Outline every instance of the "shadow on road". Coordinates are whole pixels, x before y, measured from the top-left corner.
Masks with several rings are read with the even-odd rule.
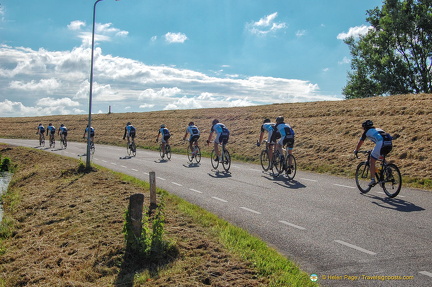
[[[403,212],[409,212],[424,211],[425,209],[410,202],[397,198],[379,197],[375,195],[369,194],[364,195],[374,200],[378,200],[376,201],[372,201],[372,203],[380,207],[396,211]]]
[[[232,177],[231,173],[229,172],[222,171],[222,172],[218,170],[215,170],[215,174],[208,173],[209,176],[215,178],[227,178]]]
[[[184,167],[189,168],[193,168],[200,167],[200,164],[198,163],[189,163],[186,165],[187,164],[183,164]]]
[[[287,178],[283,176],[280,176],[276,177],[270,174],[264,174],[262,177],[266,178],[267,180],[271,181],[275,184],[277,184],[283,187],[294,189],[306,188],[307,187],[303,184],[295,180],[290,180]]]

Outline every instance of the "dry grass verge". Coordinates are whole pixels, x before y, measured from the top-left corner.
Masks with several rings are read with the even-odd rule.
[[[144,193],[147,200],[149,190],[127,178],[101,168],[88,173],[79,170],[78,161],[38,150],[19,148],[6,149],[0,145],[3,155],[12,159],[13,163],[18,165],[8,192],[3,198],[6,217],[2,224],[8,224],[13,232],[11,236],[1,241],[0,274],[0,286],[268,286],[275,276],[264,272],[253,263],[228,250],[215,235],[213,220],[203,225],[187,213],[178,210],[179,200],[169,196],[165,205],[165,235],[175,243],[177,251],[159,264],[137,261],[126,253],[123,229],[125,211],[127,207],[129,196],[135,193]],[[286,261],[290,274],[294,272],[304,279],[297,286],[309,285],[307,276]],[[276,255],[271,260],[278,260]]]

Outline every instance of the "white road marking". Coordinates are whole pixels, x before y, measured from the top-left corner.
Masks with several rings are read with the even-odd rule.
[[[130,169],[133,171],[138,172],[138,170],[136,169]]]
[[[317,180],[310,179],[304,178],[300,178],[300,179],[313,182],[317,182]]]
[[[174,182],[170,182],[173,184],[178,186],[182,186],[184,185]]]
[[[431,272],[423,271],[418,272],[423,275],[425,275],[431,277],[432,277],[432,273]]]
[[[290,223],[286,221],[279,221],[280,223],[296,228],[302,230],[306,230],[306,228]]]
[[[356,189],[356,187],[344,185],[337,184],[333,184],[333,185],[346,188],[355,189]]]
[[[165,181],[166,179],[160,177],[156,177],[159,179]]]
[[[376,253],[365,249],[355,245],[339,240],[335,240],[335,242],[357,250],[368,254],[371,255],[376,255]]]
[[[115,163],[111,162],[112,165],[118,165]]]
[[[101,161],[107,163],[107,161],[105,160],[103,160]]]
[[[263,170],[257,169],[249,168],[249,170],[254,171],[260,172]]]
[[[198,193],[202,193],[202,192],[191,188],[190,190],[195,192]]]
[[[257,214],[262,214],[259,212],[254,210],[244,207],[240,207],[241,209]]]
[[[217,197],[216,197],[212,197],[212,198],[222,202],[226,202],[224,203],[229,202],[225,200]]]
[[[150,174],[146,172],[142,172],[146,175],[148,175]]]
[[[123,165],[120,166],[127,169],[127,167]]]

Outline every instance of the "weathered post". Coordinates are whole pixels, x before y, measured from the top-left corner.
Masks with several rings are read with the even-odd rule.
[[[155,208],[157,207],[156,196],[156,179],[155,172],[153,171],[149,173],[150,189],[150,208]]]
[[[136,194],[134,194],[130,196],[129,209],[132,231],[136,238],[140,238],[141,237],[142,227],[142,216],[144,199],[144,195],[140,193]]]

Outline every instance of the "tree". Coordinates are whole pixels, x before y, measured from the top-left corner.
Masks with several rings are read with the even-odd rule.
[[[346,99],[355,98],[363,98],[381,95],[403,94],[410,93],[432,93],[431,73],[432,55],[432,0],[385,0],[381,9],[377,8],[367,11],[367,21],[372,25],[368,33],[357,40],[351,37],[343,41],[349,46],[352,58],[351,67],[352,71],[348,73],[348,84],[342,89]]]

